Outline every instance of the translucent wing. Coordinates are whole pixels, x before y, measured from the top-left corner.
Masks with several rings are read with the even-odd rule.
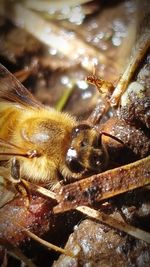
[[[14,75],[12,75],[1,63],[0,66],[0,102],[5,101],[11,102],[13,103],[17,103],[27,107],[34,108],[41,108],[42,106],[42,104],[36,100],[32,94],[16,79]]]
[[[14,186],[10,186],[10,183],[8,187],[8,181],[6,177],[8,177],[9,180],[9,174],[6,169],[6,173],[3,167],[2,170],[0,166],[0,208],[1,208],[11,201],[12,200],[14,199],[16,192],[15,193],[15,188]]]
[[[6,160],[11,157],[13,156],[17,156],[30,157],[29,151],[26,150],[17,146],[16,145],[4,140],[1,137],[0,140],[0,160]]]

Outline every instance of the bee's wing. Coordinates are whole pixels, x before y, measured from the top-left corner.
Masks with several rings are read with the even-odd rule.
[[[16,145],[4,140],[5,139],[0,138],[0,160],[6,160],[11,157],[14,156],[22,156],[27,157],[28,155],[28,151],[24,149],[17,146]]]
[[[32,108],[36,107],[37,108],[41,108],[42,106],[42,104],[36,100],[32,94],[16,79],[14,75],[12,75],[1,63],[0,65],[0,102],[5,101],[11,102],[13,103],[17,103],[27,107],[32,107]]]
[[[8,183],[10,175],[9,170],[3,167],[0,167],[0,209],[6,205],[7,204],[14,199],[16,193],[15,191],[15,187],[10,185],[10,182],[8,187]]]

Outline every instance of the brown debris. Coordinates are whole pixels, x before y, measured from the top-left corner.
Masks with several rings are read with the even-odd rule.
[[[150,260],[150,246],[142,241],[136,240],[126,235],[123,235],[116,231],[102,224],[98,224],[90,220],[84,220],[80,225],[75,227],[73,234],[70,236],[65,248],[75,251],[77,254],[75,259],[61,255],[58,260],[58,261],[53,264],[53,267],[61,267],[59,266],[72,267],[88,266],[97,267],[107,267],[105,266],[114,267],[112,266],[119,267],[121,266],[126,267],[131,266],[144,267],[148,267]]]
[[[133,162],[134,160],[142,158],[150,154],[150,140],[148,131],[146,134],[146,130],[142,128],[132,124],[127,123],[124,119],[117,117],[113,117],[108,120],[103,124],[99,126],[99,131],[105,132],[111,134],[111,135],[116,137],[124,143],[124,147],[123,145],[121,146],[119,142],[117,142],[111,138],[105,136],[101,137],[104,139],[102,139],[107,148],[108,152],[110,156],[110,162],[125,164],[126,163]],[[136,106],[138,110],[138,108],[142,108],[141,105]],[[122,152],[124,153],[122,157],[120,157],[120,156]],[[125,117],[125,112],[124,115]]]
[[[20,197],[15,199],[8,204],[7,204],[2,208],[0,210],[0,238],[4,239],[13,244],[19,245],[22,241],[26,239],[27,237],[23,230],[25,228],[29,229],[40,235],[45,232],[49,229],[49,219],[52,209],[52,203],[50,203],[50,201],[44,199],[44,198],[33,196],[35,197],[30,197],[30,206],[26,208],[26,199]]]
[[[131,102],[130,109],[127,105],[125,110],[122,106],[118,116],[113,109],[111,112],[112,119],[108,120],[109,115],[103,101],[100,99],[101,107],[93,112],[93,122],[95,123],[97,115],[101,112],[99,118],[102,122],[107,120],[106,124],[96,126],[99,131],[105,131],[119,138],[125,145],[119,143],[108,137],[103,137],[103,141],[108,147],[110,159],[108,168],[119,166],[117,169],[109,170],[104,173],[92,176],[84,180],[69,185],[63,186],[57,199],[59,204],[53,211],[61,212],[75,208],[79,205],[98,205],[109,214],[109,207],[118,206],[128,223],[143,229],[149,231],[148,225],[150,212],[149,205],[149,200],[145,201],[146,195],[143,191],[138,197],[135,205],[135,192],[141,189],[131,190],[150,183],[149,171],[150,165],[150,161],[149,157],[125,166],[121,165],[131,162],[149,155],[150,147],[149,135],[147,127],[149,128],[149,102],[147,100],[149,84],[149,78],[146,74],[148,71],[149,57],[147,57],[141,70],[137,76],[132,75],[140,84],[144,75],[145,83],[142,82],[142,86],[147,89],[144,101],[137,99],[135,95],[128,94]],[[148,267],[150,259],[150,249],[149,245],[102,224],[86,220],[79,225],[69,239],[67,247],[70,251],[76,252],[76,258],[61,256],[58,261],[54,266],[118,266],[129,266]],[[92,64],[84,64],[84,57],[79,57],[77,61],[72,60],[76,54],[63,50],[58,43],[61,55],[56,50],[56,55],[39,55],[41,44],[35,39],[33,43],[23,37],[23,40],[27,40],[26,45],[32,48],[35,41],[35,50],[24,48],[24,44],[14,46],[14,37],[9,39],[8,48],[3,55],[5,59],[19,63],[20,57],[29,56],[29,63],[31,58],[35,51],[37,64],[40,70],[36,75],[39,79],[36,86],[33,90],[44,103],[54,104],[62,93],[61,87],[64,89],[64,84],[61,83],[62,77],[67,77],[70,82],[74,78],[82,81],[86,74],[85,70],[92,70]],[[82,45],[89,54],[88,60],[95,56],[99,60],[98,73],[99,73],[114,80],[122,72],[118,63],[117,55],[120,55],[124,67],[125,59],[130,52],[125,43],[125,53],[118,54],[119,49],[111,44],[117,35],[117,30],[113,29],[113,25],[120,25],[124,26],[130,16],[134,17],[133,11],[127,12],[124,4],[113,8],[109,8],[100,13],[97,18],[88,22],[83,25],[75,27],[75,40],[77,45]],[[68,227],[71,225],[70,212],[68,218],[68,226],[66,226],[66,218],[63,214],[57,218],[58,222],[61,226],[61,231],[57,230],[51,229],[51,222],[52,210],[54,203],[46,197],[39,197],[31,195],[31,200],[29,210],[25,209],[24,201],[21,197],[4,206],[0,211],[0,236],[9,242],[20,245],[27,239],[27,232],[23,232],[23,228],[29,229],[40,236],[50,230],[50,234],[54,235],[53,240],[58,239],[59,246],[62,233],[66,235],[65,240],[69,234]],[[92,110],[97,100],[97,93],[92,99],[93,87],[84,90],[76,86],[78,91],[72,97],[66,109],[75,114],[80,116],[85,113],[89,115],[89,110]],[[62,24],[64,28],[55,22],[51,21],[50,25],[59,32],[63,28],[63,34],[69,33],[71,25]],[[49,266],[52,262],[51,251],[49,253],[51,260],[50,264],[44,254],[43,258],[47,261],[45,265],[45,261],[38,261],[38,252],[36,252],[38,266]],[[120,21],[123,13],[125,13],[122,23],[117,23],[117,17]],[[70,41],[69,43],[71,51],[76,52]],[[131,201],[130,206],[125,200],[131,197]],[[126,42],[126,38],[122,36],[119,40]],[[53,73],[50,78],[50,73],[57,69],[57,73]],[[13,29],[14,36],[16,36],[17,29]],[[73,67],[78,60],[81,66],[77,65]],[[109,201],[108,207],[104,202],[105,200]],[[131,192],[120,195],[121,193],[130,191]],[[76,223],[73,216],[73,226]],[[133,25],[132,33],[136,30]],[[84,72],[80,67],[85,68]],[[145,103],[148,107],[145,110]],[[120,220],[120,214],[117,214]],[[126,32],[118,32],[121,34]],[[50,47],[50,51],[54,50]],[[126,57],[124,56],[128,50]],[[118,64],[110,64],[114,62]],[[123,160],[119,155],[123,156]],[[116,16],[117,11],[119,15]]]
[[[136,75],[136,76],[133,81],[128,87],[126,92],[122,95],[121,99],[120,116],[122,118],[131,124],[138,124],[146,126],[148,128],[150,128],[150,92],[149,87],[150,81],[149,77],[150,71],[150,53],[148,53]]]

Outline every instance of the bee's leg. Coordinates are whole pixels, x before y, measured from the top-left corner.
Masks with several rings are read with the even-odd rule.
[[[21,182],[20,175],[20,164],[19,160],[17,160],[14,156],[11,162],[11,179],[14,184],[19,184]]]
[[[20,164],[19,160],[14,157],[12,160],[11,167],[11,179],[16,189],[26,200],[26,205],[24,205],[28,208],[29,208],[30,200],[30,195],[28,191],[28,188],[25,182],[22,181],[20,177]]]

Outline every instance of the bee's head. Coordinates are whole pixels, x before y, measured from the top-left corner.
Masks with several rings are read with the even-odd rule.
[[[106,166],[106,162],[107,158],[106,153],[102,146],[101,141],[101,135],[94,129],[88,125],[84,124],[80,124],[73,129],[72,134],[72,138],[71,143],[66,155],[66,164],[69,169],[72,173],[78,174],[90,172],[95,173],[102,172]]]

